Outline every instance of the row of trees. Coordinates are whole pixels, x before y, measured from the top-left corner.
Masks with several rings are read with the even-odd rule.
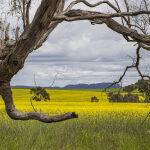
[[[129,85],[123,88],[123,92],[125,92],[128,94],[122,94],[121,91],[117,92],[109,92],[108,94],[108,98],[110,102],[130,102],[137,103],[141,102],[139,98],[139,94],[133,94],[132,92],[136,90],[138,90],[141,94],[142,92],[143,97],[145,98],[143,102],[150,102],[150,81],[148,80],[140,80],[136,83],[131,85]],[[48,92],[47,92],[45,88],[41,87],[35,87],[30,89],[30,93],[32,96],[31,95],[31,100],[38,101],[50,101],[50,96]],[[91,97],[91,102],[99,102],[99,100],[96,96],[92,96],[94,97]]]
[[[116,93],[110,92],[108,95],[109,102],[126,102],[139,103],[140,102],[139,97],[138,95],[129,94],[129,93],[124,95],[120,93]]]
[[[140,80],[136,83],[125,87],[123,88],[123,92],[125,92],[128,94],[122,94],[120,91],[116,93],[114,92],[112,92],[108,93],[108,97],[110,102],[132,102],[136,103],[141,102],[139,99],[139,94],[135,94],[132,92],[136,90],[141,93],[142,93],[143,98],[144,96],[144,101],[142,102],[146,102],[150,103],[150,80],[142,80],[144,79]]]

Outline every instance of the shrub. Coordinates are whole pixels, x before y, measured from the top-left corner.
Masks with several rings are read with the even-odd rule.
[[[32,96],[32,100],[39,101],[43,101],[41,100],[45,101],[50,100],[50,96],[48,92],[47,92],[45,88],[39,87],[34,88],[30,89],[30,94],[34,95]]]
[[[123,91],[129,93],[133,92],[136,88],[137,90],[137,86],[134,84],[130,84],[132,85],[129,85],[123,88]]]
[[[99,102],[99,100],[96,96],[92,96],[94,97],[91,97],[91,102]]]
[[[146,80],[142,79],[144,80],[139,80],[137,84],[138,84],[138,90],[142,93],[143,93],[145,98],[144,102],[149,103],[150,103],[150,80]]]
[[[139,96],[138,95],[134,95],[130,93],[129,92],[126,96],[125,94],[123,100],[124,98],[124,102],[131,102],[136,103],[141,102],[139,100]]]
[[[115,93],[111,92],[107,94],[109,95],[108,96],[109,102],[131,102],[136,103],[141,102],[139,100],[139,96],[138,95],[134,95],[130,93],[126,94],[127,95],[123,95],[120,93]]]
[[[108,92],[108,96],[109,102],[122,102],[123,100],[123,96],[121,94],[117,93],[110,92],[109,94]]]

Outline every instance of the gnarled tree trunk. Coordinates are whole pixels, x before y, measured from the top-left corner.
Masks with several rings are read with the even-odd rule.
[[[5,83],[1,83],[0,88],[0,93],[4,101],[6,107],[6,111],[8,115],[11,119],[18,120],[36,120],[47,123],[58,122],[74,118],[77,118],[78,117],[74,112],[70,113],[68,113],[61,115],[50,117],[49,115],[43,114],[36,112],[29,112],[27,113],[18,111],[15,107],[14,103],[11,89],[10,84],[9,82]]]
[[[4,101],[6,109],[6,111],[10,118],[14,119],[15,120],[37,120],[42,122],[49,123],[63,121],[68,119],[77,118],[78,116],[73,112],[51,117],[45,114],[43,114],[35,112],[31,112],[27,113],[21,112],[16,109],[14,104],[13,97],[10,85],[10,82],[14,75],[23,68],[24,64],[25,61],[28,55],[35,49],[36,49],[41,46],[48,36],[53,30],[61,21],[51,21],[55,13],[59,13],[59,11],[63,9],[64,5],[64,1],[62,0],[42,0],[41,4],[38,9],[32,22],[28,27],[17,40],[15,44],[7,46],[3,49],[0,50],[0,94],[2,97]]]

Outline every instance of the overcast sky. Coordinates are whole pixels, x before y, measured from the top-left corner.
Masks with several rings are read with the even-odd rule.
[[[57,78],[54,86],[63,86],[68,84],[87,83],[112,82],[118,79],[123,72],[126,66],[132,62],[128,56],[135,56],[135,51],[136,47],[132,44],[125,41],[122,36],[114,32],[109,29],[104,25],[92,25],[86,21],[81,21],[79,22],[67,23],[63,23],[58,26],[52,33],[49,38],[39,50],[33,52],[29,57],[26,62],[25,66],[13,79],[11,83],[13,85],[34,85],[34,76],[35,74],[36,81],[39,86],[49,86],[53,81],[57,73]],[[134,69],[127,74],[123,83],[124,84],[129,84],[136,81],[139,78]],[[144,72],[149,72],[149,59],[148,61],[149,54],[143,53],[143,62],[141,66]]]
[[[95,25],[93,26],[89,23],[85,21],[85,22],[64,23],[59,25],[49,37],[49,38],[40,49],[36,51],[31,54],[26,62],[25,67],[16,75],[12,81],[12,85],[34,85],[34,73],[35,75],[37,84],[41,86],[47,86],[51,84],[56,74],[58,74],[55,86],[63,86],[67,84],[87,83],[106,82],[117,80],[122,73],[126,65],[128,65],[132,62],[128,56],[135,56],[135,46],[126,42],[122,37],[122,36],[114,32],[113,32],[103,25]],[[128,84],[137,81],[138,77],[135,71],[130,71],[125,79],[124,84]],[[144,66],[142,65],[143,70],[148,72],[148,65],[145,64]],[[148,57],[142,61],[148,63]]]

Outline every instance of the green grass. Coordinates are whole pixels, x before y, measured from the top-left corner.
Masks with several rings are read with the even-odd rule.
[[[2,100],[0,100],[0,150],[150,150],[150,121],[149,119],[145,122],[143,126],[139,126],[150,110],[149,104],[135,104],[127,103],[129,104],[119,103],[108,103],[106,94],[96,90],[86,91],[88,90],[50,90],[51,102],[34,102],[34,105],[37,110],[45,112],[51,114],[58,114],[70,111],[76,112],[80,115],[78,119],[71,120],[59,123],[50,124],[46,124],[35,121],[14,121],[8,118],[4,111],[4,106]],[[26,111],[32,110],[30,103],[30,99],[29,90],[25,89],[14,89],[15,103],[18,109]],[[100,103],[91,103],[89,98],[95,95],[100,99]]]

